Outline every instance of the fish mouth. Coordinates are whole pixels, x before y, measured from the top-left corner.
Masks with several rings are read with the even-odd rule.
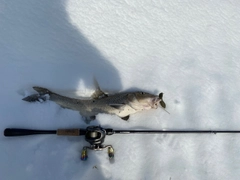
[[[159,96],[152,99],[152,108],[156,109],[160,106],[165,109],[166,107],[166,105],[164,101],[163,100],[163,93],[160,93]]]
[[[152,108],[157,109],[158,108],[161,101],[162,100],[158,98],[160,97],[155,97],[157,98],[152,99]]]

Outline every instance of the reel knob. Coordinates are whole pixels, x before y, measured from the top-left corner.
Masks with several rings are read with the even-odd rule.
[[[112,160],[114,157],[114,150],[112,146],[108,147],[108,155],[110,160]]]
[[[87,148],[85,147],[83,147],[81,154],[81,159],[82,161],[86,161],[88,158],[87,152]]]

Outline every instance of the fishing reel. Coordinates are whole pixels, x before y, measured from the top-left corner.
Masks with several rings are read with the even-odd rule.
[[[113,145],[103,145],[105,138],[106,135],[111,135],[109,131],[106,129],[104,129],[99,126],[90,126],[86,128],[85,136],[85,140],[89,143],[90,143],[90,146],[84,146],[81,153],[81,160],[86,161],[88,157],[87,149],[88,150],[101,151],[105,149],[108,149],[108,154],[109,160],[112,160],[114,157],[114,150],[112,146]]]

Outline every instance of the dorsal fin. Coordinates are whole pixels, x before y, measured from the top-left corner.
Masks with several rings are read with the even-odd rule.
[[[98,83],[96,79],[94,77],[94,81],[95,91],[91,96],[93,99],[97,99],[109,96],[103,92],[100,88]]]

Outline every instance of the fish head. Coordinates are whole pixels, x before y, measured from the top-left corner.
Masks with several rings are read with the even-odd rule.
[[[163,100],[163,93],[160,93],[158,96],[143,92],[137,92],[135,95],[137,101],[145,107],[147,108],[145,109],[152,109],[150,108],[157,109],[160,105],[162,108],[166,108],[166,105],[164,101]]]

